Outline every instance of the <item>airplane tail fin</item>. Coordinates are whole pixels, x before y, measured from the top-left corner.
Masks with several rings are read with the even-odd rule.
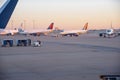
[[[51,23],[47,29],[53,29],[54,23]]]
[[[13,12],[18,1],[19,0],[7,0],[4,4],[0,9],[0,27],[1,29],[5,29],[6,26]]]
[[[87,30],[88,28],[88,22],[84,25],[83,30]]]

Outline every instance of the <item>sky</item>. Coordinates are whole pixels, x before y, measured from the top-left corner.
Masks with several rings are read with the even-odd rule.
[[[23,25],[22,27],[27,30],[30,29],[46,29],[52,21],[53,23],[54,21],[54,27],[58,27],[58,28],[67,30],[78,29],[82,29],[85,23],[88,22],[89,24],[89,29],[107,29],[111,27],[111,21],[114,28],[120,28],[120,4],[120,0],[19,0],[19,1],[11,18],[7,26],[8,30],[9,29],[16,27],[17,28],[21,26],[22,23]],[[0,5],[1,5],[7,0],[0,0]]]

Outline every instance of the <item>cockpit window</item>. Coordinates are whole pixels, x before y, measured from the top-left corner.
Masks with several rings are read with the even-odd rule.
[[[107,32],[111,32],[111,30],[107,30]]]

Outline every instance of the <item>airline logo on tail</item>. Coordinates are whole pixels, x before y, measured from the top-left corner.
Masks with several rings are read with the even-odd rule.
[[[88,22],[84,25],[83,30],[87,30],[88,28]]]
[[[50,30],[52,30],[54,25],[54,23],[51,23],[47,29]]]
[[[7,0],[4,5],[0,8],[0,27],[1,29],[5,29],[6,26],[13,12],[18,1],[19,0]]]

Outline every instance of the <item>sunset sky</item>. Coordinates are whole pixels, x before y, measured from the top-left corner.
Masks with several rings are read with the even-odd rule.
[[[19,0],[19,1],[13,14],[8,24],[7,28],[10,29],[11,29],[11,25],[13,27],[20,27],[21,23],[25,24],[24,25],[26,30],[31,29],[35,28],[33,29],[46,29],[51,22],[53,22],[55,23],[55,27],[58,27],[62,29],[68,29],[66,30],[77,29],[82,29],[84,24],[87,22],[89,23],[89,29],[97,29],[110,28],[111,22],[112,22],[114,28],[120,28],[120,0]],[[1,5],[7,0],[0,0],[0,5]]]

